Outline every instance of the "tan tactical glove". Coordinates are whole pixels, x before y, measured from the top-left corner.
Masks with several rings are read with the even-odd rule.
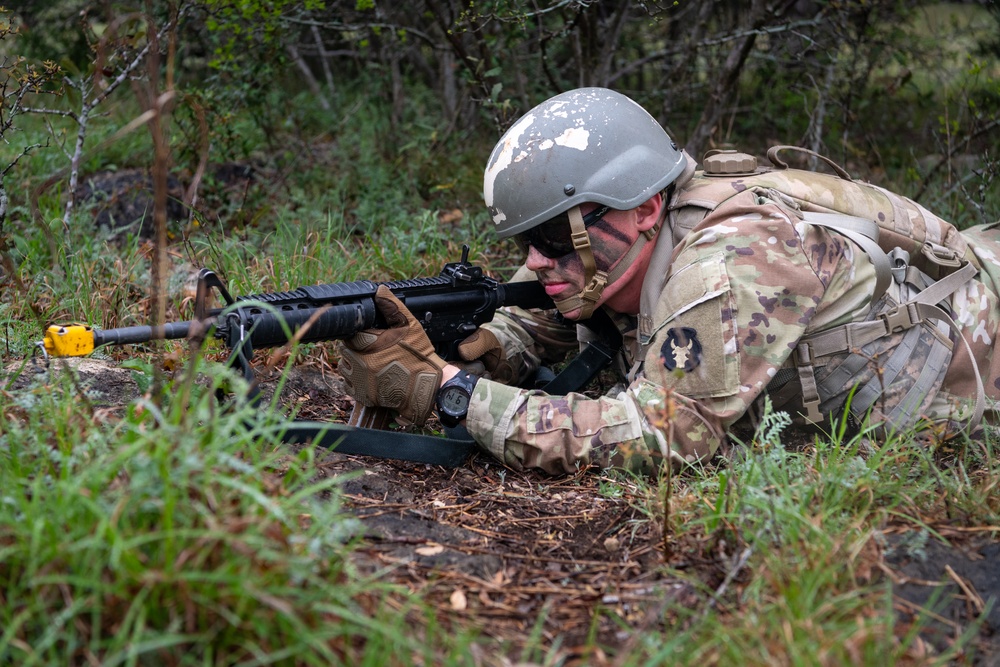
[[[480,328],[460,343],[457,349],[460,357],[467,362],[478,361],[482,363],[491,380],[506,384],[508,384],[515,379],[515,371],[510,362],[506,359],[505,352],[500,342],[492,332],[486,329]]]
[[[434,406],[445,362],[434,351],[433,346],[419,323],[385,285],[380,285],[374,298],[376,306],[385,319],[389,328],[363,331],[343,342],[339,371],[345,380],[348,392],[363,405],[390,408],[398,412],[403,419],[417,425],[423,425]]]

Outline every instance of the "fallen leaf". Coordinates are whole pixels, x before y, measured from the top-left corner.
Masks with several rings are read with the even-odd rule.
[[[451,594],[450,599],[451,605],[454,610],[461,611],[465,610],[467,607],[467,599],[463,589],[457,589]]]
[[[440,554],[444,551],[444,547],[442,545],[434,544],[415,549],[415,551],[418,555],[425,556],[432,556]]]

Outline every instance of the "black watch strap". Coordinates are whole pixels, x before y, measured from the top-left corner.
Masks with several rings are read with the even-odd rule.
[[[473,391],[480,377],[470,372],[461,369],[457,374],[442,385],[437,394],[437,404],[439,420],[445,427],[455,427],[466,418]]]

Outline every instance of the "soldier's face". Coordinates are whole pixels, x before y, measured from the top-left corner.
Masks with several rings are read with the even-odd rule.
[[[609,211],[604,218],[589,228],[590,243],[598,270],[607,271],[627,252],[639,233],[635,223],[636,211]],[[579,254],[574,251],[560,257],[552,258],[544,256],[532,246],[528,246],[527,268],[535,272],[547,294],[555,300],[565,299],[581,292],[585,286],[585,271]],[[580,313],[579,309],[563,315],[569,319],[576,319]],[[584,204],[581,208],[584,216],[596,206]]]

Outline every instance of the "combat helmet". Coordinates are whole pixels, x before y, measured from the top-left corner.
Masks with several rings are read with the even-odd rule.
[[[668,186],[685,170],[685,160],[681,150],[651,115],[629,97],[608,89],[591,87],[561,93],[532,108],[509,128],[491,152],[484,175],[484,199],[500,239],[515,236],[568,212],[575,236],[583,240],[576,248],[587,267],[586,288],[580,295],[556,304],[563,313],[582,306],[584,318],[589,316],[604,287],[620,276],[603,274],[594,267],[593,256],[578,206],[588,201],[622,211],[635,208]],[[649,237],[640,235],[637,245],[640,249]]]

